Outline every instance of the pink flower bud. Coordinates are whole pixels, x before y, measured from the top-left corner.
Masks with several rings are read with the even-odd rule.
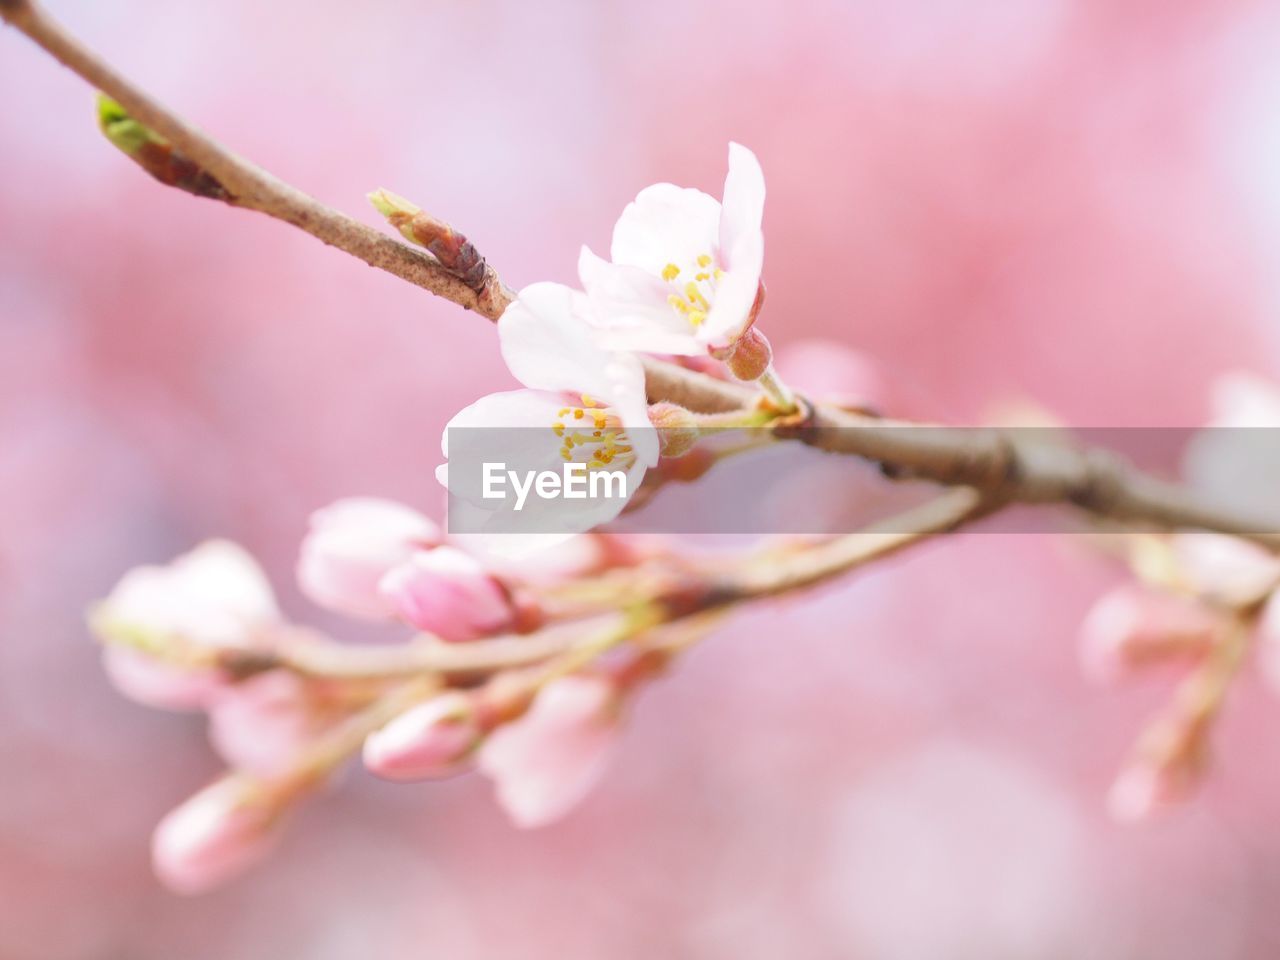
[[[1106,681],[1115,680],[1143,664],[1179,657],[1200,656],[1210,648],[1220,625],[1219,618],[1210,610],[1194,601],[1173,595],[1157,593],[1127,584],[1110,592],[1097,601],[1082,624],[1080,635],[1081,660],[1086,673],[1096,679]]]
[[[281,622],[269,583],[255,561],[241,548],[226,541],[209,541],[165,566],[143,566],[128,572],[94,612],[91,621],[92,627],[108,644],[103,661],[110,680],[123,694],[146,705],[169,709],[203,709],[227,681],[217,669],[166,661],[167,645],[222,649],[251,649],[268,643],[267,634]]]
[[[271,776],[288,767],[302,749],[318,734],[329,726],[330,717],[314,705],[305,681],[296,675],[282,670],[271,670],[224,688],[209,706],[209,738],[216,752],[233,768],[262,776]]]
[[[439,547],[433,550],[420,551],[385,575],[379,586],[380,595],[396,615],[419,630],[431,633],[447,641],[465,641],[510,628],[516,612],[506,591],[479,561],[456,548]]]
[[[563,816],[587,794],[603,772],[619,735],[618,695],[613,684],[603,677],[571,676],[552,682],[539,694],[526,714],[493,732],[479,750],[478,767],[495,782],[499,802],[517,825],[524,828],[543,826]]]
[[[724,356],[725,362],[734,377],[744,381],[753,381],[759,378],[768,370],[773,358],[772,348],[767,338],[758,329],[751,327],[729,346]]]
[[[213,783],[167,814],[154,831],[152,842],[153,866],[160,880],[173,891],[184,894],[200,893],[219,885],[258,861],[269,851],[275,839],[272,828],[277,812],[274,806],[256,793],[253,784],[241,777],[229,776]]]
[[[405,506],[389,501],[372,498],[351,498],[338,501],[312,515],[309,532],[302,543],[297,573],[300,588],[317,604],[344,614],[371,619],[381,619],[394,615],[394,610],[378,589],[379,582],[388,571],[407,560],[415,551],[438,544],[442,538],[439,528],[430,520]]]
[[[690,411],[674,403],[661,402],[649,406],[649,418],[654,427],[658,431],[661,455],[665,457],[682,457],[690,451],[699,439],[701,433],[696,419]]]
[[[1124,769],[1113,784],[1107,796],[1107,809],[1112,818],[1120,822],[1129,823],[1145,820],[1182,800],[1189,788],[1172,770],[1150,762],[1137,762]]]
[[[1280,559],[1262,547],[1238,538],[1215,533],[1198,532],[1177,534],[1171,540],[1176,561],[1184,577],[1195,590],[1228,603],[1248,603],[1260,598],[1275,585],[1280,577]]]
[[[168,663],[140,651],[125,647],[109,646],[103,652],[103,666],[108,678],[120,693],[139,704],[157,709],[181,711],[199,711],[207,708],[227,686],[228,678],[219,670],[190,668]]]
[[[407,711],[365,740],[363,755],[365,766],[375,775],[391,780],[405,781],[441,777],[454,773],[480,736],[471,699],[461,692],[448,692],[437,696]]]

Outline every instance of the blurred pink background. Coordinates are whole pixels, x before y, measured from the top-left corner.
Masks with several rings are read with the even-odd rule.
[[[1280,702],[1246,675],[1219,730],[1218,770],[1198,802],[1146,827],[1113,827],[1102,799],[1142,720],[1168,693],[1160,680],[1104,691],[1080,678],[1073,634],[1083,610],[1119,573],[1065,538],[979,535],[952,538],[817,595],[737,618],[641,701],[612,774],[575,815],[540,833],[512,829],[479,779],[396,787],[353,772],[339,792],[308,807],[271,863],[213,896],[184,900],[161,890],[147,868],[148,833],[159,816],[216,771],[199,720],[135,707],[109,688],[81,617],[128,566],[164,560],[212,534],[238,539],[265,560],[292,615],[319,620],[292,586],[292,557],[310,511],[343,494],[393,495],[438,516],[442,500],[432,476],[442,424],[466,401],[509,384],[489,325],[272,221],[157,187],[98,137],[91,90],[7,29],[0,43],[0,762],[0,958],[648,958],[1273,958],[1280,949]],[[765,327],[778,346],[821,335],[866,352],[909,411],[966,423],[1025,398],[1078,425],[1199,424],[1213,375],[1237,366],[1280,375],[1280,8],[1260,1],[989,0],[546,2],[204,2],[49,0],[54,12],[135,78],[238,150],[315,195],[375,223],[363,192],[386,185],[462,227],[512,284],[571,279],[580,243],[604,249],[616,214],[641,186],[663,178],[719,192],[729,138],[757,151],[768,177]]]

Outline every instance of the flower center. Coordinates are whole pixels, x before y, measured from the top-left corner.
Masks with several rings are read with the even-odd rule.
[[[684,316],[695,330],[704,323],[714,298],[717,283],[722,275],[722,270],[714,265],[714,258],[709,254],[704,253],[696,257],[696,266],[683,271],[676,263],[668,263],[663,269],[661,275],[677,292],[671,293],[667,298],[674,311]]]
[[[562,441],[560,453],[565,462],[584,462],[589,469],[599,469],[616,464],[624,469],[629,468],[636,458],[629,440],[622,428],[621,420],[603,404],[584,393],[580,398],[582,406],[567,406],[560,409],[551,428]]]

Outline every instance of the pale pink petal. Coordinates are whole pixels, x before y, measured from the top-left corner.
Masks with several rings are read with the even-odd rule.
[[[109,680],[120,693],[140,704],[158,709],[185,711],[204,710],[225,688],[228,679],[220,671],[177,666],[137,650],[121,646],[108,646],[103,652],[103,665]]]
[[[1127,585],[1109,592],[1095,604],[1082,624],[1080,636],[1081,657],[1085,671],[1094,678],[1107,681],[1116,679],[1142,664],[1170,658],[1200,656],[1210,648],[1221,625],[1220,617],[1204,606],[1185,598],[1159,593],[1136,586]]]
[[[722,251],[734,251],[742,241],[754,241],[761,233],[766,188],[762,169],[754,153],[749,149],[737,143],[730,143],[728,168],[719,223],[719,246]],[[726,266],[736,269],[739,264],[726,261]]]
[[[554,682],[541,692],[526,715],[492,733],[479,752],[479,768],[495,782],[498,800],[516,824],[527,829],[545,825],[563,816],[591,790],[606,766],[619,736],[616,696],[613,686],[603,678],[571,676]]]
[[[742,239],[734,248],[724,252],[725,269],[718,283],[706,321],[698,331],[699,337],[713,349],[723,348],[741,336],[750,324],[752,311],[758,294],[763,262],[763,239],[759,235]]]
[[[681,265],[693,262],[701,254],[715,255],[719,239],[720,203],[702,191],[661,183],[646,188],[625,208],[614,229],[611,248],[611,259],[616,264],[636,267],[658,276],[669,262]]]
[[[416,550],[439,542],[442,534],[436,524],[415,511],[398,503],[374,498],[347,498],[312,514],[309,531],[302,543],[297,570],[300,588],[317,604],[348,615],[372,619],[386,618],[391,613],[377,591],[378,582],[388,570],[408,558]]]
[[[606,397],[610,384],[602,375],[604,366],[610,359],[610,353],[595,344],[591,327],[586,319],[587,303],[585,295],[560,284],[542,282],[525,288],[503,314],[498,323],[499,341],[503,358],[511,372],[523,385],[531,389]]]
[[[428,551],[421,551],[404,563],[388,572],[379,585],[380,592],[389,601],[400,618],[417,629],[431,633],[444,640],[454,642],[471,640],[509,628],[513,623],[515,611],[505,591],[490,573],[479,561],[458,549],[444,546]]]
[[[273,811],[255,798],[246,782],[237,777],[229,777],[218,781],[195,795],[167,815],[156,828],[152,840],[152,857],[154,869],[163,883],[176,893],[190,894],[204,892],[232,878],[263,858],[270,850],[276,837],[272,827]]]
[[[1214,427],[1239,428],[1280,428],[1280,386],[1261,376],[1243,371],[1237,371],[1217,377],[1212,387],[1211,396],[1213,416],[1210,425]]]
[[[274,670],[247,679],[225,689],[209,706],[209,736],[214,749],[232,768],[263,776],[275,775],[288,767],[298,754],[325,726],[321,719],[313,715],[304,680],[286,671]]]
[[[179,635],[190,642],[212,646],[249,646],[255,644],[262,629],[280,620],[269,584],[257,563],[242,548],[225,541],[208,541],[166,566],[144,566],[128,572],[98,608],[95,618],[109,632],[113,629],[162,637],[168,634]]]
[[[590,321],[595,331],[595,342],[605,349],[693,356],[706,353],[706,346],[698,339],[697,330],[684,315],[674,310],[668,300],[672,287],[658,276],[635,267],[608,263],[583,246],[579,260],[579,278],[593,305]]]
[[[1219,534],[1198,532],[1176,534],[1172,541],[1175,558],[1181,571],[1196,591],[1225,600],[1248,600],[1261,595],[1280,579],[1280,559],[1262,547],[1237,538]]]
[[[479,735],[470,698],[460,692],[448,692],[435,697],[407,711],[367,738],[364,744],[363,757],[365,766],[377,776],[396,781],[417,780],[446,776],[458,771],[461,762],[476,742]]]

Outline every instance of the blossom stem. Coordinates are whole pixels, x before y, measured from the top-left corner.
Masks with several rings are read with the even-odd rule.
[[[741,429],[765,426],[778,417],[779,412],[773,409],[758,408],[719,413],[692,414],[699,431],[712,431]]]
[[[780,413],[787,414],[794,413],[798,408],[794,394],[778,375],[771,363],[760,376],[757,381],[763,391],[768,397],[770,402]]]

